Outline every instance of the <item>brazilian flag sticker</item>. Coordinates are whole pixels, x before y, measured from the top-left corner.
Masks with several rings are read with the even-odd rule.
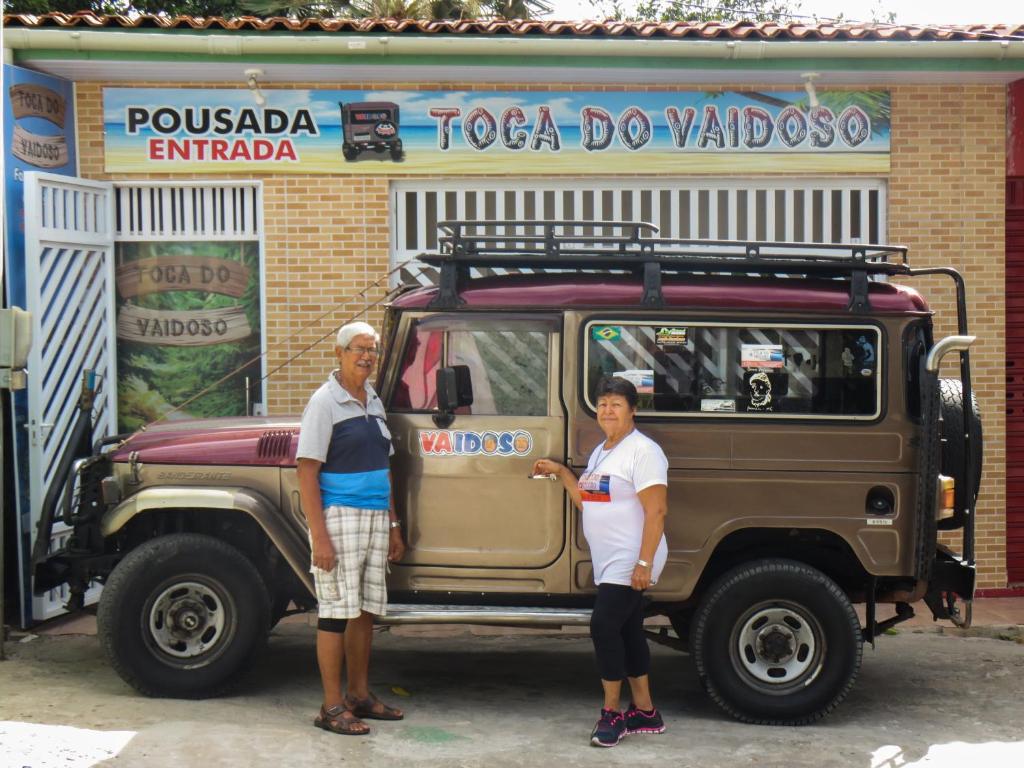
[[[617,326],[593,326],[591,332],[593,341],[618,341],[621,337],[621,328]]]

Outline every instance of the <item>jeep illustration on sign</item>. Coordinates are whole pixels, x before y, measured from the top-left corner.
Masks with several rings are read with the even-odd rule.
[[[342,150],[344,158],[348,161],[355,161],[363,151],[372,150],[378,153],[389,152],[392,160],[399,163],[403,158],[403,148],[399,132],[399,106],[391,102],[360,102],[358,103],[340,103],[343,140]]]
[[[926,605],[934,617],[967,626],[974,589],[974,512],[981,475],[981,424],[972,394],[964,280],[950,268],[913,269],[899,246],[668,240],[644,222],[443,222],[439,252],[419,257],[440,270],[437,286],[403,288],[387,306],[376,388],[388,412],[396,510],[409,537],[407,557],[391,566],[387,623],[424,622],[554,627],[588,622],[595,592],[591,559],[578,514],[561,484],[531,473],[536,460],[547,457],[580,471],[602,434],[594,417],[600,379],[620,375],[638,384],[637,428],[661,445],[668,460],[667,563],[646,611],[670,622],[651,639],[689,652],[709,695],[729,714],[748,723],[809,724],[831,712],[851,690],[860,666],[863,646]],[[36,590],[69,584],[74,608],[93,579],[105,583],[98,613],[100,637],[111,663],[128,683],[147,695],[197,697],[227,691],[289,606],[314,607],[309,548],[295,470],[299,417],[175,421],[92,443],[88,395],[45,504],[38,541],[47,542],[56,515],[73,527],[67,548],[34,552]],[[933,309],[906,281],[937,273],[951,278],[956,294],[958,334],[936,340]],[[960,357],[957,377],[939,378],[939,365],[948,354]],[[959,552],[937,542],[940,529],[960,536]]]

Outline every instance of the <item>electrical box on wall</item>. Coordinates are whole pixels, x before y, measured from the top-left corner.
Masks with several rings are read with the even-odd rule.
[[[17,307],[0,309],[0,387],[12,389],[23,389],[26,385],[26,375],[24,369],[27,365],[29,351],[31,344],[31,314]]]

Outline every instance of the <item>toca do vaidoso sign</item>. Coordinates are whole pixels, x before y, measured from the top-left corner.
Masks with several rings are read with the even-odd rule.
[[[890,97],[887,91],[820,91],[818,105],[809,105],[805,92],[535,92],[268,90],[266,106],[257,106],[248,90],[104,89],[105,167],[108,172],[184,173],[238,171],[299,174],[565,174],[724,172],[741,168],[746,172],[888,172],[889,166]]]

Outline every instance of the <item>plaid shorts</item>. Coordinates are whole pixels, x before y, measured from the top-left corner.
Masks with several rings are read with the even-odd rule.
[[[328,533],[337,557],[335,568],[328,572],[311,565],[310,571],[314,574],[319,618],[343,619],[356,618],[363,612],[381,616],[386,614],[387,594],[385,582],[389,539],[389,518],[387,510],[372,510],[332,505],[323,510]]]

